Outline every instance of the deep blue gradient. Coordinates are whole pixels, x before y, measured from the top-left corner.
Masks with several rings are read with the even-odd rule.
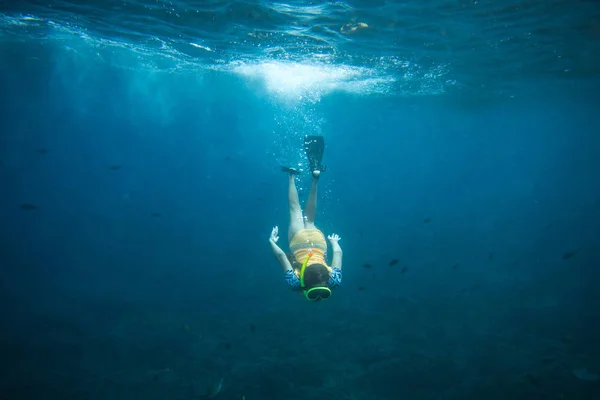
[[[221,61],[202,59],[194,70],[189,53],[177,60],[183,68],[154,64],[131,48],[112,50],[97,43],[112,31],[97,21],[125,13],[96,5],[71,11],[61,2],[63,20],[79,21],[97,41],[38,34],[5,21],[33,11],[44,14],[42,5],[6,5],[0,43],[0,297],[2,304],[0,315],[0,399],[193,399],[224,377],[219,399],[338,399],[343,400],[452,399],[600,399],[600,380],[581,379],[580,369],[600,374],[600,253],[600,81],[597,74],[598,8],[593,2],[576,2],[579,8],[555,10],[565,21],[540,17],[540,32],[573,32],[581,47],[567,46],[572,76],[561,74],[562,63],[535,72],[536,54],[521,53],[524,69],[515,69],[515,55],[494,70],[468,74],[476,69],[457,42],[446,43],[426,70],[437,71],[444,54],[453,54],[442,80],[424,73],[411,81],[379,64],[369,64],[376,39],[385,44],[391,37],[368,35],[368,45],[344,50],[346,56],[321,65],[291,58],[290,65],[318,65],[307,74],[321,86],[293,85],[294,80],[307,72],[275,64],[275,70],[259,68],[271,61],[263,54],[239,53],[243,68],[239,71],[233,47]],[[344,251],[344,283],[327,302],[312,304],[286,288],[281,269],[267,244],[272,226],[280,226],[282,247],[287,250],[287,179],[278,166],[303,164],[302,135],[325,135],[327,170],[321,178],[317,224],[326,234],[339,233]],[[357,78],[335,75],[352,67],[349,54],[367,54]],[[393,3],[373,2],[372,11],[383,18]],[[307,173],[298,180],[304,203],[310,181]],[[348,15],[333,15],[323,25],[352,20]],[[361,2],[352,14],[369,13],[369,2]],[[430,13],[448,13],[449,3],[439,3]],[[424,16],[402,29],[423,29]],[[163,19],[161,32],[166,38],[174,28]],[[140,37],[152,30],[138,18]],[[258,18],[255,14],[241,14],[231,19]],[[556,31],[543,30],[551,19]],[[390,36],[393,27],[380,28]],[[399,51],[391,45],[381,51]]]

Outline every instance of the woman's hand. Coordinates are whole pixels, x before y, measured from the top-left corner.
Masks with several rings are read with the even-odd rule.
[[[272,230],[271,234],[269,238],[270,245],[274,254],[283,268],[285,272],[289,271],[293,271],[293,268],[288,258],[284,252],[276,243],[279,239],[278,232],[278,228],[276,225]]]
[[[278,232],[278,226],[275,226],[272,230],[271,234],[269,239],[271,243],[275,244],[278,240],[279,239]]]
[[[332,245],[338,244],[338,242],[342,239],[336,234],[332,234],[327,237]]]

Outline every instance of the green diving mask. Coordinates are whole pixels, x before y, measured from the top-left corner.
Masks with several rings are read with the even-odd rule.
[[[331,295],[331,290],[327,287],[323,286],[319,286],[306,290],[304,283],[304,274],[307,267],[309,261],[313,254],[311,250],[308,255],[301,267],[300,276],[300,283],[304,294],[307,299],[313,301],[321,299],[328,299]]]

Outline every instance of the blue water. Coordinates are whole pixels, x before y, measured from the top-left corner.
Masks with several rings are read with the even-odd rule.
[[[329,399],[333,400],[462,399],[600,399],[600,297],[598,293],[600,256],[600,5],[595,1],[306,1],[90,1],[0,2],[0,301],[0,399],[196,399],[224,378],[218,399]],[[302,138],[307,134],[325,136],[325,171],[320,180],[317,224],[326,234],[339,233],[344,254],[344,281],[329,301],[313,304],[288,289],[267,241],[273,225],[280,226],[283,249],[288,225],[287,180],[279,165],[306,167]],[[298,178],[301,202],[306,200],[311,177],[306,173]]]

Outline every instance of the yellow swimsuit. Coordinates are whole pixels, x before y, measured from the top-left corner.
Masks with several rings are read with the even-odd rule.
[[[326,261],[327,244],[323,233],[317,229],[300,229],[294,236],[289,244],[291,252],[293,253],[297,263],[303,264],[311,250],[313,254],[310,261],[310,264],[318,263],[327,266]]]

